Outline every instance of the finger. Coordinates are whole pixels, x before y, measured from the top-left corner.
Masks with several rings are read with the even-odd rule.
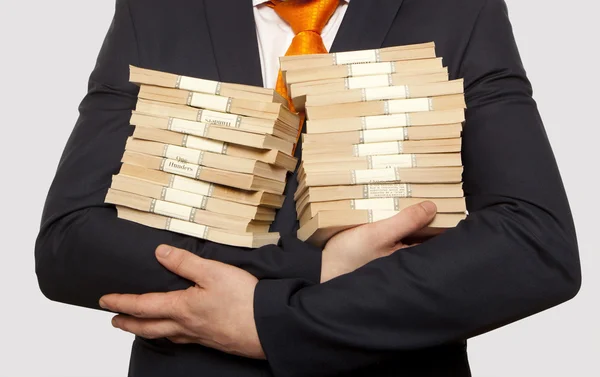
[[[127,314],[139,318],[171,318],[176,317],[176,312],[181,309],[177,304],[181,291],[165,293],[151,293],[142,295],[122,294],[112,294],[104,296],[100,299],[100,306],[113,312]]]
[[[221,344],[212,340],[199,337],[195,337],[193,338],[189,336],[183,335],[178,336],[171,336],[166,338],[174,344],[192,344],[190,343],[202,345],[206,347],[215,349],[224,352],[228,352],[228,350]]]
[[[415,246],[425,242],[432,238],[444,233],[447,229],[435,228],[424,228],[417,231],[403,239],[399,241],[396,245],[398,249],[406,247]]]
[[[193,341],[192,338],[185,336],[173,336],[166,338],[173,343],[178,344],[187,344],[194,343],[194,339]]]
[[[205,265],[205,260],[188,251],[165,245],[160,245],[156,250],[156,255],[158,260],[161,264],[172,272],[199,285],[203,282],[203,278],[207,273]]]
[[[202,287],[214,280],[216,277],[227,273],[223,271],[224,264],[202,258],[188,251],[176,248],[166,245],[160,245],[155,252],[158,260],[161,264],[172,272],[180,276],[189,280]]]
[[[147,339],[154,339],[172,337],[179,337],[184,330],[177,322],[169,319],[144,319],[121,315],[119,315],[113,318],[112,323],[114,327]]]
[[[406,208],[393,217],[370,224],[374,228],[369,231],[375,234],[379,242],[386,244],[395,244],[401,240],[413,234],[427,226],[435,217],[437,210],[436,205],[430,201],[425,201]]]

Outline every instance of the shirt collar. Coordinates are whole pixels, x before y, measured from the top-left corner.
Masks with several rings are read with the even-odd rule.
[[[271,0],[253,0],[253,6],[255,7],[262,4],[269,2]],[[351,1],[349,0],[344,0],[344,2],[348,3]]]

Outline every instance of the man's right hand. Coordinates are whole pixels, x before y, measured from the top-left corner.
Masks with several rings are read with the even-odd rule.
[[[322,283],[344,274],[349,273],[378,258],[387,256],[398,250],[409,246],[401,241],[410,237],[424,228],[434,219],[437,209],[434,203],[426,201],[407,208],[391,218],[368,224],[363,225],[341,232],[330,239],[323,250],[322,259],[321,281]]]

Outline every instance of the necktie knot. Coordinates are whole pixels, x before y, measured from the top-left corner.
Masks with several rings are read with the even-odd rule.
[[[285,1],[277,0],[272,0],[269,4],[280,17],[283,20],[288,23],[296,35],[301,33],[312,32],[320,35],[328,22],[337,9],[340,0],[289,0]]]
[[[322,53],[327,53],[321,34],[324,28],[339,6],[340,0],[272,0],[265,4],[272,8],[284,22],[288,23],[292,29],[295,35],[286,53],[286,56]],[[275,90],[288,99],[290,110],[295,111],[292,100],[289,96],[282,74],[280,70]],[[304,121],[304,113],[300,113],[301,123],[299,127],[298,139],[302,128],[302,124]]]

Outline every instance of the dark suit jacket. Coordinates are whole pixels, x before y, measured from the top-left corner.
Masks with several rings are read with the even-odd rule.
[[[563,185],[516,46],[503,0],[352,0],[331,51],[355,50],[434,41],[453,78],[465,78],[468,109],[463,143],[464,185],[470,214],[467,220],[434,240],[371,263],[354,272],[319,286],[320,251],[295,239],[297,224],[292,195],[296,187],[295,176],[289,176],[286,202],[278,214],[272,229],[283,233],[282,244],[249,251],[203,241],[118,220],[114,208],[102,203],[113,174],[118,172],[126,138],[133,132],[127,121],[136,101],[137,88],[128,82],[128,64],[210,79],[256,85],[262,85],[260,66],[251,1],[199,0],[117,0],[115,16],[89,81],[89,92],[80,104],[80,116],[68,142],[49,193],[36,246],[36,270],[43,293],[52,300],[96,309],[100,295],[116,292],[143,293],[187,288],[190,283],[168,272],[154,260],[154,247],[166,242],[203,256],[241,267],[261,279],[255,293],[255,320],[268,361],[258,361],[232,356],[198,346],[175,346],[164,340],[152,341],[135,339],[129,375],[136,377],[168,376],[237,377],[269,376],[288,377],[350,376],[469,376],[465,339],[552,307],[573,297],[580,287],[580,270],[575,230]]]

